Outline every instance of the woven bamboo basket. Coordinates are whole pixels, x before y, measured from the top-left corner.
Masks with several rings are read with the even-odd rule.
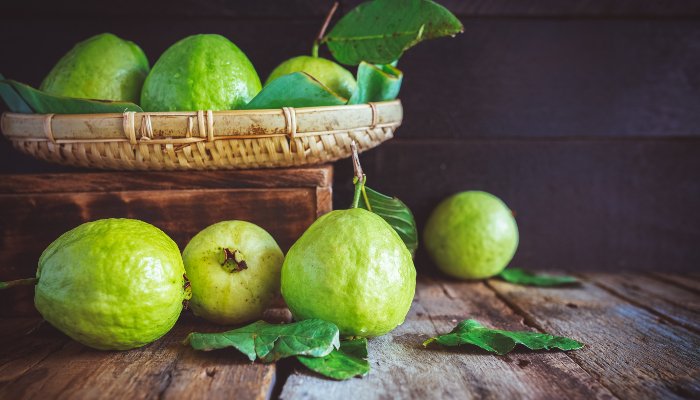
[[[322,163],[348,157],[352,154],[351,141],[356,141],[359,151],[367,150],[391,138],[396,128],[401,124],[403,112],[400,100],[359,105],[259,110],[176,112],[126,112],[122,114],[33,114],[3,113],[0,125],[3,133],[17,149],[40,159],[62,164],[92,168],[134,170],[242,169],[249,168],[286,167]]]

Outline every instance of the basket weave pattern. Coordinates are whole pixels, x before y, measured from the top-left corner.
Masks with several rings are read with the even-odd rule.
[[[244,168],[286,167],[328,162],[351,156],[352,152],[350,144],[354,139],[360,151],[369,149],[392,137],[395,129],[401,124],[402,115],[401,103],[394,101],[350,106],[291,108],[272,110],[145,113],[61,115],[55,114],[2,114],[1,130],[17,149],[38,158],[57,163],[90,168],[138,170],[237,169]]]

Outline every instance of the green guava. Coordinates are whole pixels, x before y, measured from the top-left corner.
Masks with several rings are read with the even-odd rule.
[[[371,337],[386,334],[404,321],[412,302],[416,284],[416,273],[410,252],[394,229],[378,215],[363,209],[355,209],[333,211],[321,217],[309,227],[288,252],[282,268],[281,281],[282,294],[295,319],[300,320],[312,318],[322,319],[336,324],[343,335]]]
[[[321,57],[303,56],[298,56],[285,61],[275,68],[266,80],[265,85],[269,84],[273,80],[282,76],[296,72],[304,72],[310,75],[336,93],[344,98],[349,99],[358,87],[355,78],[352,73],[340,65],[330,60]]]
[[[243,221],[223,221],[207,227],[192,238],[183,252],[183,258],[187,275],[191,285],[192,295],[190,306],[195,315],[220,324],[237,324],[261,318],[263,313],[279,291],[280,283],[280,271],[284,258],[284,254],[272,236],[257,225]]]
[[[510,209],[498,198],[488,193],[480,191],[466,191],[454,195],[446,199],[439,204],[428,219],[424,232],[424,245],[439,268],[445,273],[454,277],[466,279],[483,279],[497,275],[506,267],[514,255],[518,245],[519,236],[516,222]]]
[[[141,99],[141,106],[146,111],[176,111],[227,110],[236,109],[250,101],[261,89],[260,79],[251,62],[239,48],[225,37],[214,34],[201,34],[190,36],[175,43],[164,52],[154,65],[144,84]]]
[[[35,289],[35,305],[45,320],[75,340],[93,348],[109,350],[124,350],[142,346],[158,339],[171,329],[179,317],[185,297],[184,282],[184,268],[178,247],[167,235],[157,228],[145,222],[129,219],[104,219],[83,224],[63,234],[46,248],[40,257],[37,273],[38,282]]]
[[[137,45],[132,42],[124,40],[110,33],[104,33],[92,37],[75,45],[71,50],[62,57],[45,78],[41,84],[40,89],[48,93],[60,96],[105,100],[139,102],[142,85],[149,71],[149,63],[144,53]]]

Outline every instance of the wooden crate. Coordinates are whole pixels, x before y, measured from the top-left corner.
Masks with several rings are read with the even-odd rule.
[[[144,172],[91,172],[48,174],[0,175],[0,281],[34,276],[41,252],[62,233],[84,222],[108,217],[126,217],[144,220],[162,229],[173,238],[182,250],[192,236],[207,226],[218,221],[235,219],[246,220],[259,225],[271,233],[285,251],[317,217],[332,209],[332,166],[306,167],[308,168],[228,171]],[[1,315],[17,315],[33,313],[33,288],[27,287],[0,292]]]

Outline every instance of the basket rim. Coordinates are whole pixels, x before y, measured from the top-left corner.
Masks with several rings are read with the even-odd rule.
[[[266,109],[240,110],[209,110],[187,111],[160,111],[156,112],[140,111],[128,111],[124,113],[93,113],[71,114],[49,113],[21,113],[6,111],[2,113],[2,116],[31,118],[29,117],[41,118],[48,115],[57,116],[64,118],[81,118],[97,116],[105,118],[123,118],[124,114],[131,113],[137,116],[141,115],[160,116],[194,116],[202,112],[206,113],[210,112],[216,115],[237,115],[276,114],[285,109],[293,109],[299,112],[329,111],[355,109],[360,109],[382,105],[391,105],[395,104],[403,106],[401,100],[397,98],[393,100],[347,105],[320,106],[302,107],[286,107]]]

